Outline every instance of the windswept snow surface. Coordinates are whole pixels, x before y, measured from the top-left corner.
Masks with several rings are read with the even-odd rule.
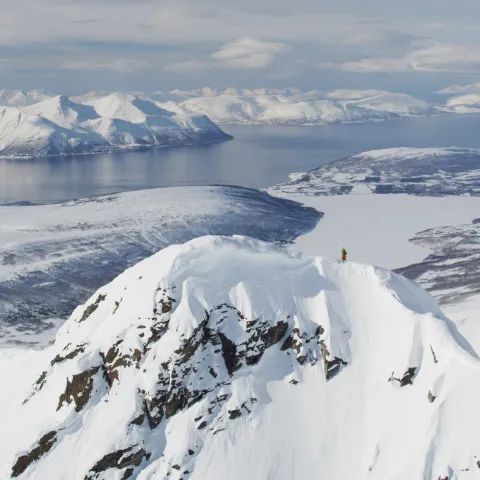
[[[241,234],[267,241],[287,242],[313,228],[321,217],[321,213],[290,201],[271,197],[266,193],[239,187],[181,187],[138,191],[84,199],[61,204],[33,206],[0,206],[0,343],[20,342],[25,343],[50,340],[59,320],[67,318],[78,303],[84,301],[98,288],[111,280],[123,270],[172,243],[180,243],[205,234],[231,235]],[[40,331],[44,333],[42,338],[37,337]]]
[[[279,196],[291,194],[314,195],[333,195],[363,193],[407,193],[413,195],[435,196],[458,195],[480,196],[480,150],[460,148],[414,148],[402,147],[365,152],[329,163],[315,170],[302,174],[292,174],[290,182],[272,187],[270,191]]]
[[[352,100],[352,96],[336,101],[332,98],[325,97],[325,93],[312,92],[293,95],[253,95],[223,94],[191,98],[181,103],[181,106],[193,112],[206,115],[217,123],[241,123],[271,125],[296,124],[322,124],[375,121],[398,118],[404,116],[412,116],[438,113],[438,109],[427,103],[405,94],[385,93],[375,92],[375,96],[363,97],[359,100]]]
[[[183,112],[170,112],[161,108],[157,104],[128,94],[117,93],[101,98],[91,97],[86,104],[76,103],[64,95],[52,98],[24,108],[6,107],[0,108],[0,157],[63,155],[126,150],[133,149],[187,145],[216,142],[231,138],[205,116]]]
[[[248,238],[205,237],[168,248],[138,264],[95,293],[85,305],[78,307],[57,335],[55,345],[41,352],[0,351],[0,384],[10,386],[0,390],[0,477],[36,480],[135,479],[144,480],[225,480],[305,480],[313,477],[346,480],[433,480],[449,478],[467,480],[478,476],[480,363],[428,293],[404,278],[383,269],[355,263],[342,264],[288,252]]]

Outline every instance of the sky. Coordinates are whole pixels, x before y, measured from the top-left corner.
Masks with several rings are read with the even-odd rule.
[[[40,88],[48,92],[81,93],[90,90],[168,91],[175,88],[190,89],[205,87],[224,88],[298,87],[303,90],[346,88],[377,88],[426,96],[452,85],[463,85],[480,82],[480,2],[473,0],[120,0],[0,0],[0,88]]]

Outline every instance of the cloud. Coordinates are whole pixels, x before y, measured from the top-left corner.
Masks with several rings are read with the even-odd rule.
[[[119,73],[128,73],[152,68],[150,64],[144,60],[130,59],[115,59],[115,60],[104,62],[98,61],[78,60],[74,60],[66,62],[61,65],[61,69],[70,70],[95,71],[109,71]]]
[[[165,70],[170,72],[187,74],[200,73],[212,69],[248,70],[249,69],[263,69],[271,64],[279,53],[284,52],[288,49],[287,44],[276,42],[270,42],[248,37],[244,37],[230,43],[226,44],[202,61],[195,60],[173,63],[166,65]]]
[[[437,94],[455,95],[458,94],[480,94],[480,82],[475,84],[463,85],[464,86],[458,85],[452,85],[444,89],[434,92]]]
[[[206,70],[207,65],[203,62],[193,60],[189,61],[174,63],[167,64],[164,69],[165,71],[174,73],[183,74],[196,74],[201,73]]]
[[[355,61],[349,61],[337,64],[333,63],[326,64],[322,64],[321,67],[337,68],[344,71],[359,73],[372,73],[385,72],[383,73],[418,71],[423,72],[452,73],[476,73],[480,72],[480,50],[473,46],[445,44],[437,44],[431,46],[415,50],[408,53],[402,57],[391,57],[365,58]]]
[[[254,38],[245,37],[241,38],[234,42],[226,44],[217,51],[209,56],[219,64],[224,67],[236,69],[253,69],[264,68],[273,62],[277,54],[286,50],[287,46],[283,43],[262,41]]]

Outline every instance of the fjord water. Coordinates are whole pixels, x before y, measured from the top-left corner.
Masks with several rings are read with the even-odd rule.
[[[41,158],[25,160],[0,160],[0,202],[30,201],[36,203],[49,203],[108,193],[165,186],[202,185],[219,184],[263,188],[288,180],[288,173],[310,170],[330,161],[367,150],[405,146],[417,147],[448,146],[480,148],[480,115],[440,115],[431,117],[414,118],[372,123],[317,126],[263,126],[231,125],[223,126],[224,130],[234,136],[234,140],[219,144],[92,156]]]

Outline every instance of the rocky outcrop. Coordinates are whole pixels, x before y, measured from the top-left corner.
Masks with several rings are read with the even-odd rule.
[[[49,452],[57,440],[57,431],[51,431],[40,438],[37,445],[29,452],[27,454],[19,456],[16,461],[12,468],[12,477],[17,477],[27,470],[28,467],[34,462],[42,458],[45,454]]]
[[[149,461],[150,455],[142,448],[137,449],[137,444],[128,448],[116,451],[108,454],[101,458],[91,469],[89,473],[85,476],[85,480],[93,480],[99,478],[99,474],[110,469],[124,470],[122,480],[130,478],[134,472],[134,467],[137,467],[145,460]]]
[[[93,389],[95,376],[100,369],[100,366],[97,366],[78,374],[74,375],[71,380],[67,378],[67,384],[64,393],[60,396],[57,410],[60,410],[65,403],[70,404],[75,402],[75,412],[80,412],[89,400]]]

